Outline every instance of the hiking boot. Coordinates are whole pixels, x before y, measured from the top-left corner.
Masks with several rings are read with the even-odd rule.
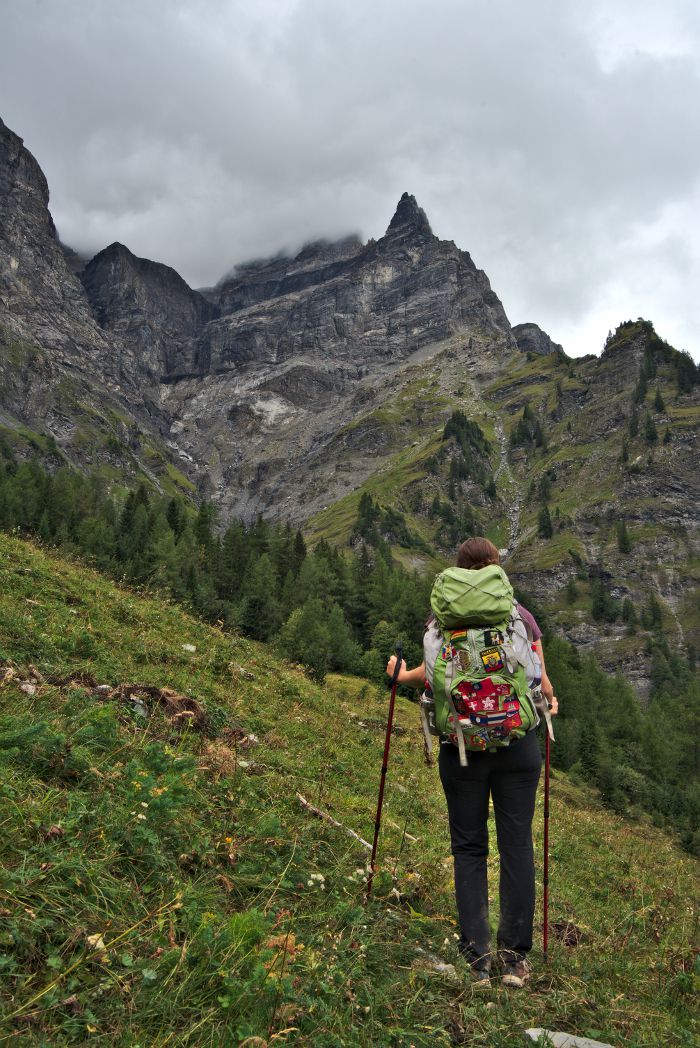
[[[529,964],[524,958],[513,962],[504,964],[503,969],[502,981],[503,985],[515,988],[522,988],[531,975],[531,968]]]
[[[491,985],[490,973],[488,969],[477,969],[471,968],[471,986],[475,989],[489,989]]]

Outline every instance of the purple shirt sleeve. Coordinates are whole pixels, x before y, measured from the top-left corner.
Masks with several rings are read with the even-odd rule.
[[[518,602],[517,607],[522,617],[531,628],[534,642],[540,641],[542,633],[533,615]]]

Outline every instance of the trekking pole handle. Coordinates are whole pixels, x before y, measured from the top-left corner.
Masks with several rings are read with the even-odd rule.
[[[402,663],[403,661],[402,656],[403,650],[402,643],[396,643],[396,662],[393,674],[391,678],[390,685],[392,686],[397,682],[399,673],[401,672]]]

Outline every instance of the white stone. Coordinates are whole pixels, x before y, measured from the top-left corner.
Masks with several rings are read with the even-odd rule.
[[[615,1048],[606,1042],[602,1042],[584,1037],[580,1037],[569,1033],[557,1032],[540,1028],[530,1028],[525,1031],[526,1038],[547,1048]]]

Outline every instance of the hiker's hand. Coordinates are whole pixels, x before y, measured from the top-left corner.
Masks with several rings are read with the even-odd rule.
[[[389,658],[386,669],[386,672],[389,677],[393,677],[397,659],[395,655],[394,655]],[[401,683],[404,675],[406,673],[407,667],[405,660],[402,660],[400,670],[397,679],[397,683]]]
[[[552,695],[550,700],[548,698],[550,713],[552,716],[556,716],[558,712],[558,700],[556,696]]]

